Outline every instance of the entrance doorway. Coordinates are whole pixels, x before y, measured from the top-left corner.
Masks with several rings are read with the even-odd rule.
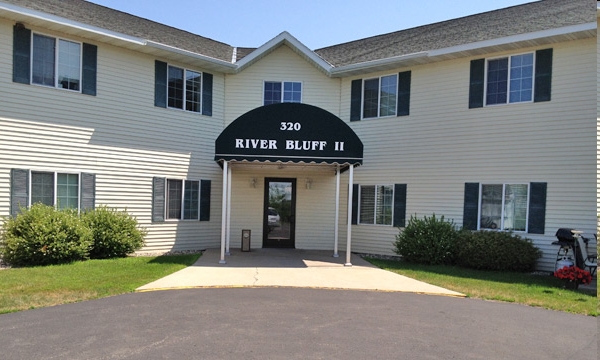
[[[264,203],[263,230],[263,247],[278,248],[295,248],[295,231],[296,179],[280,178],[265,178]]]

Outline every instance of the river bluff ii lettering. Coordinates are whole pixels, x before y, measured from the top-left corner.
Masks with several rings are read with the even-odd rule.
[[[278,149],[277,140],[267,139],[235,139],[236,148],[245,149],[259,149],[276,150]],[[317,151],[323,151],[327,145],[327,141],[294,140],[285,140],[285,149],[288,150]],[[343,151],[343,142],[336,142],[335,147],[335,151]]]

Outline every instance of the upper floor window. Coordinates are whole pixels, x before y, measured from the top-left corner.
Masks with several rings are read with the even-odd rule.
[[[359,224],[365,224],[392,225],[394,201],[394,186],[390,185],[360,185],[360,191],[359,214]]]
[[[155,91],[154,102],[155,106],[165,108],[175,108],[197,113],[208,116],[212,116],[213,90],[213,75],[209,73],[190,70],[169,65],[159,60],[155,60]]]
[[[470,60],[469,97],[468,105],[469,109],[478,108],[490,105],[525,102],[542,102],[551,101],[553,57],[553,48],[547,48],[533,52],[509,56],[485,59],[485,58]]]
[[[391,116],[396,116],[397,86],[397,75],[394,74],[377,78],[364,80],[363,87],[363,118],[369,118]]]
[[[34,33],[32,41],[31,82],[35,84],[60,88],[76,91],[80,91],[82,47],[80,43],[55,38]]]
[[[299,103],[302,101],[302,82],[281,82],[265,81],[264,86],[264,105],[267,105],[286,102]]]
[[[487,61],[486,99],[486,105],[503,104],[521,102],[529,102],[533,100],[534,72],[534,53],[528,53],[495,59],[491,59]]]
[[[173,66],[168,66],[168,107],[181,109],[194,112],[201,112],[202,77],[201,73]]]

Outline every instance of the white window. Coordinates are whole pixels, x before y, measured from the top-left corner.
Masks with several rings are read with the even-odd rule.
[[[168,66],[168,107],[180,109],[193,112],[201,112],[202,77],[202,73],[173,66]]]
[[[394,200],[394,185],[361,185],[359,189],[360,192],[359,197],[359,224],[392,225]]]
[[[370,118],[390,116],[396,116],[397,100],[397,75],[389,75],[371,79],[365,79],[363,82],[363,118]]]
[[[526,231],[528,214],[528,200],[529,184],[482,184],[480,190],[480,204],[479,229],[486,229],[516,231]]]
[[[278,103],[285,103],[289,102],[294,103],[300,103],[302,100],[302,82],[284,82],[264,81],[264,105],[268,105]]]
[[[82,48],[81,43],[50,37],[33,33],[32,45],[31,82],[34,84],[60,88],[76,91],[80,91]]]
[[[534,72],[534,53],[523,54],[506,57],[487,60],[486,83],[486,105],[490,105],[523,102],[530,102],[533,100]]]
[[[167,179],[166,208],[166,219],[198,220],[200,211],[200,182],[192,180],[185,180]]]
[[[30,204],[41,203],[51,206],[55,206],[59,209],[75,208],[79,208],[79,174],[31,171],[31,179]]]

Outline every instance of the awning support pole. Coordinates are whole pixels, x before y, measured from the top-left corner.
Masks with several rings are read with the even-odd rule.
[[[226,227],[226,242],[225,255],[231,255],[230,250],[230,244],[231,230],[230,226],[231,220],[231,190],[232,186],[231,182],[232,176],[232,169],[229,165],[227,173],[227,211],[226,220],[227,218]]]
[[[221,248],[220,259],[219,264],[226,264],[225,257],[226,228],[227,223],[226,219],[227,211],[227,191],[228,169],[228,162],[224,160],[223,165],[223,178],[222,201],[222,212],[221,219],[222,217],[221,232]]]
[[[339,207],[340,185],[340,167],[341,166],[337,165],[336,172],[336,183],[335,206],[335,216],[334,239],[334,252],[333,257],[335,258],[339,257],[338,248],[339,223]]]
[[[353,187],[353,172],[354,166],[350,164],[349,171],[349,180],[348,184],[349,184],[348,198],[347,233],[347,242],[346,257],[346,261],[345,266],[352,266],[351,259],[351,237],[352,215],[352,209]]]

